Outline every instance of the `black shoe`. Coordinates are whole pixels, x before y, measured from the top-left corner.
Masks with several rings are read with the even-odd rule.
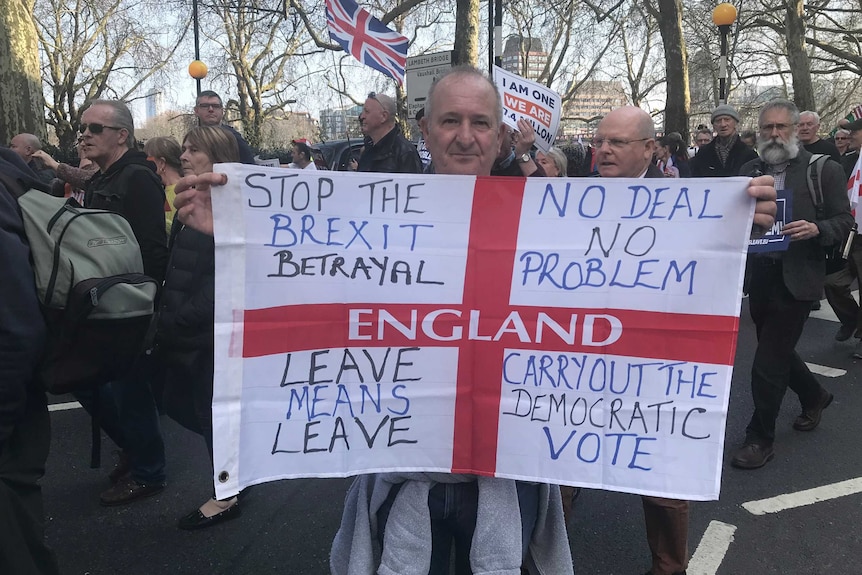
[[[742,469],[756,469],[762,467],[774,458],[774,451],[773,446],[755,442],[747,442],[735,452],[731,461],[731,466]]]
[[[242,514],[237,500],[233,505],[222,511],[210,517],[204,516],[200,509],[196,509],[180,519],[178,522],[177,527],[182,530],[197,530],[210,527],[222,522],[237,518]]]
[[[849,339],[854,335],[855,329],[853,326],[847,325],[842,324],[836,333],[834,337],[835,340],[841,342],[845,341]]]
[[[823,410],[829,406],[834,398],[833,394],[821,388],[821,393],[816,404],[808,408],[803,408],[802,412],[795,420],[793,424],[794,429],[800,431],[812,431],[819,425],[822,415]]]
[[[142,484],[135,481],[129,476],[121,479],[113,486],[100,494],[100,504],[104,506],[115,506],[122,505],[160,493],[164,489],[166,484],[164,482],[160,483]]]
[[[681,571],[683,572],[676,572],[672,575],[686,575],[686,571]],[[653,575],[652,571],[651,570],[644,574],[645,575]]]

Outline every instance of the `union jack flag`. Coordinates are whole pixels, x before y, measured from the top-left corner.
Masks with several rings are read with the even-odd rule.
[[[409,40],[391,30],[351,0],[326,0],[327,22],[331,39],[338,43],[345,51],[351,54],[359,61],[395,79],[399,84],[403,84]]]

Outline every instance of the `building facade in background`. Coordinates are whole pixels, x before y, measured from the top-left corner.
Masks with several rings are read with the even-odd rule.
[[[544,50],[541,40],[536,38],[525,38],[518,35],[514,35],[507,38],[502,56],[502,69],[528,79],[535,81],[539,79],[547,63],[548,55]]]
[[[362,136],[359,126],[358,117],[362,110],[362,106],[357,105],[348,108],[336,109],[325,109],[320,111],[320,118],[319,123],[321,140],[324,141],[357,137],[361,138]]]

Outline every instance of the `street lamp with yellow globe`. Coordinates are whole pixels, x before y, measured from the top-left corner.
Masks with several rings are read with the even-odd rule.
[[[719,105],[726,103],[727,93],[727,55],[728,51],[727,38],[731,28],[737,17],[737,9],[730,3],[725,2],[717,5],[712,12],[712,18],[715,25],[718,26],[720,33],[720,50],[719,73]]]
[[[199,60],[194,60],[189,64],[188,69],[189,75],[196,80],[200,80],[205,78],[208,72],[208,68],[205,63]]]

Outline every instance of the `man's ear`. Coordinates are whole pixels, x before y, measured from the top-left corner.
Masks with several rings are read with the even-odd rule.
[[[427,117],[423,116],[419,122],[419,127],[423,137],[427,141],[428,139],[428,130]]]
[[[645,156],[647,155],[652,158],[656,151],[657,146],[654,138],[649,138],[645,143]]]

